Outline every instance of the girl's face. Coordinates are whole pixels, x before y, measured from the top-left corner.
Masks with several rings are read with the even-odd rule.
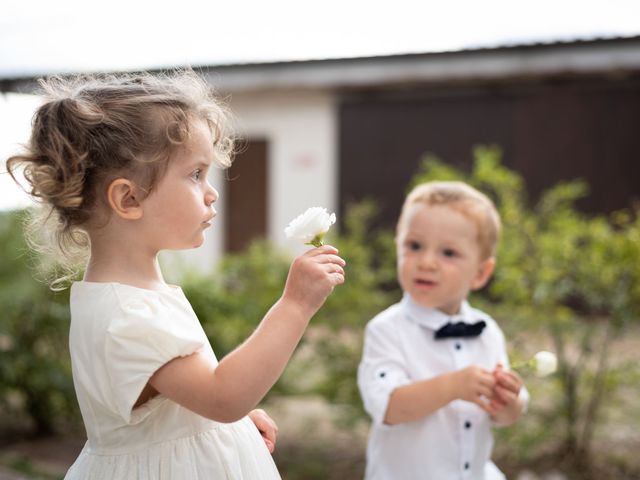
[[[397,235],[398,276],[401,286],[405,292],[409,293],[415,302],[425,307],[438,309],[450,315],[458,313],[460,305],[470,291],[482,287],[493,271],[493,259],[481,261],[476,224],[455,209],[441,205],[429,205],[417,203],[410,206]]]
[[[191,126],[191,136],[188,142],[174,154],[170,161],[165,174],[148,197],[143,200],[145,231],[149,233],[150,244],[155,250],[196,248],[204,242],[204,230],[210,226],[216,214],[213,204],[218,199],[218,192],[208,183],[208,174],[214,159],[214,151],[212,135],[205,121],[196,119]]]

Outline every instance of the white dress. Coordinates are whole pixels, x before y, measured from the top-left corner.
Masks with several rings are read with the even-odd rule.
[[[133,410],[134,405],[151,375],[160,367],[174,358],[187,355],[200,350],[217,361],[206,336],[193,310],[180,288],[175,287],[169,292],[158,292],[116,283],[75,282],[71,289],[71,312],[70,347],[74,384],[87,433],[88,441],[79,456],[66,475],[65,480],[147,480],[280,479],[277,469],[258,430],[248,416],[229,425],[212,421],[190,411],[160,395]]]

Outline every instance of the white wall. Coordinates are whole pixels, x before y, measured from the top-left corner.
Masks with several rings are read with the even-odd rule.
[[[31,119],[37,108],[41,103],[41,99],[36,96],[10,93],[0,94],[0,210],[9,210],[22,208],[32,204],[32,200],[13,180],[6,172],[5,165],[6,159],[22,150],[22,145],[28,142],[31,129]],[[22,182],[25,186],[27,182]]]
[[[287,92],[256,92],[231,94],[230,104],[242,136],[246,138],[266,139],[268,146],[268,239],[294,254],[304,251],[307,247],[285,238],[283,231],[290,220],[311,206],[323,206],[333,213],[337,208],[338,173],[337,168],[337,111],[334,97],[327,93],[303,91]],[[203,246],[191,252],[180,252],[179,257],[202,269],[210,269],[222,255],[225,219],[225,209],[224,172],[215,172],[211,181],[220,193],[220,199],[217,205],[218,214]]]

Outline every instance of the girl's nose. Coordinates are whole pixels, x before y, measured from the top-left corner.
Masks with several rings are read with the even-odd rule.
[[[218,199],[219,195],[217,190],[212,186],[208,183],[207,184],[207,190],[205,194],[205,202],[207,206],[209,206],[213,204]]]

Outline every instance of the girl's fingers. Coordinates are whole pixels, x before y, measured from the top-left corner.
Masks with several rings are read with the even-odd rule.
[[[326,268],[329,273],[337,273],[343,276],[344,276],[345,273],[343,269],[340,265],[334,264],[328,264]]]
[[[322,245],[322,246],[308,250],[305,254],[305,255],[312,256],[316,256],[326,254],[338,254],[338,249],[330,245]]]
[[[263,437],[265,443],[270,453],[273,453],[275,449],[275,444],[271,441],[268,439]]]
[[[249,413],[249,417],[254,423],[261,434],[266,440],[268,440],[275,445],[276,438],[278,433],[278,428],[275,422],[264,410],[260,409],[255,409]]]
[[[337,255],[329,254],[331,255],[321,255],[317,256],[316,261],[319,263],[323,264],[330,263],[337,264],[343,266],[347,265],[346,264],[345,260],[340,257]]]

